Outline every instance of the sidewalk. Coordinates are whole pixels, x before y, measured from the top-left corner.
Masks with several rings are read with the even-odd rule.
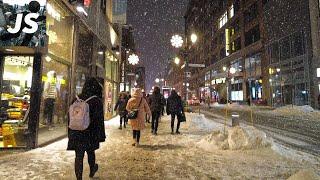
[[[195,114],[187,114],[187,123],[183,123],[181,129],[181,135],[170,135],[170,123],[168,115],[162,118],[157,136],[151,135],[149,127],[142,132],[141,147],[137,148],[131,146],[132,139],[130,128],[118,130],[118,119],[116,118],[106,123],[107,140],[97,152],[97,163],[99,163],[99,169],[95,179],[286,179],[301,169],[318,169],[320,164],[316,165],[309,162],[303,161],[298,162],[281,156],[268,148],[256,150],[243,150],[237,151],[225,150],[205,151],[199,147],[199,142],[210,134],[215,129],[223,129],[222,125],[206,119],[200,118]],[[75,179],[73,170],[74,152],[66,152],[67,139],[64,139],[48,146],[23,153],[0,157],[0,180],[33,179]],[[88,179],[88,166],[85,162],[84,179]]]

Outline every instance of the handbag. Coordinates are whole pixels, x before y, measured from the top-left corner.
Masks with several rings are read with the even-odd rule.
[[[183,112],[181,112],[177,114],[177,118],[179,122],[186,122],[186,120],[185,113]]]
[[[140,101],[140,102],[137,108],[133,109],[129,112],[128,113],[127,118],[133,120],[131,119],[136,119],[138,116],[139,109],[142,101],[142,97]]]

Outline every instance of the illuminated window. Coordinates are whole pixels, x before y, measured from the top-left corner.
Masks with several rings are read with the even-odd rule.
[[[223,27],[227,22],[228,21],[227,10],[219,19],[219,28]]]
[[[229,18],[232,18],[234,15],[234,6],[232,4],[229,10]]]

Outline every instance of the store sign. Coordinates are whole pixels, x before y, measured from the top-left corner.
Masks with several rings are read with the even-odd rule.
[[[35,47],[44,46],[46,41],[46,0],[21,0],[17,1],[7,0],[3,0],[3,3],[0,7],[0,46],[24,46]]]

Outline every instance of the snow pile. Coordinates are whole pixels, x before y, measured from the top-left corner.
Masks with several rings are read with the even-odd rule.
[[[287,106],[281,107],[274,110],[271,112],[277,115],[291,117],[299,117],[300,119],[304,119],[319,120],[320,115],[320,111],[314,109],[310,106],[307,105],[303,106],[295,106],[289,105]]]
[[[228,130],[225,135],[223,132],[219,131],[215,131],[211,134],[203,139],[198,143],[199,147],[204,149],[205,150],[209,151],[218,150],[234,150],[253,149],[257,149],[267,147],[271,147],[272,141],[271,139],[267,138],[266,134],[263,132],[253,127],[249,127],[243,128],[238,126],[228,129]]]
[[[313,170],[307,169],[309,170],[301,170],[299,171],[295,174],[288,178],[288,180],[304,180],[302,179],[311,180],[319,180],[320,178]]]
[[[288,106],[284,106],[279,108],[273,111],[278,112],[282,113],[281,112],[295,111],[303,113],[308,113],[316,111],[312,108],[312,107],[308,105],[302,106],[298,106],[286,105]]]

